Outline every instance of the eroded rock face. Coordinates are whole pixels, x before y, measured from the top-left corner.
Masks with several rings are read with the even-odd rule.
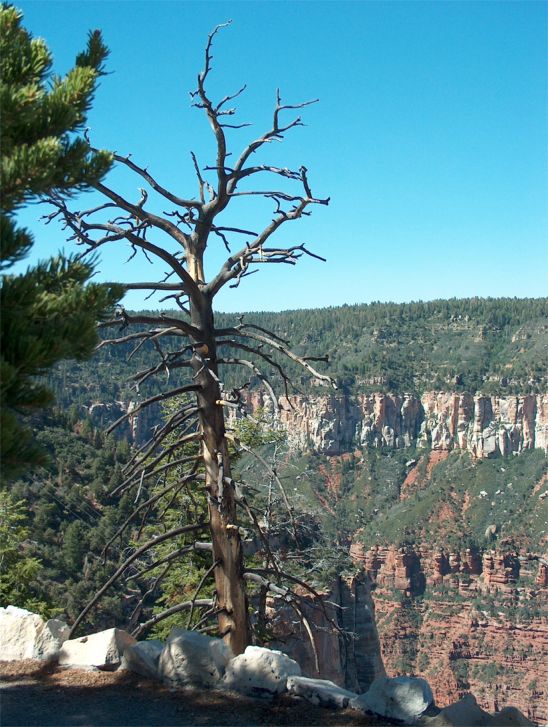
[[[427,392],[420,397],[409,394],[400,395],[385,393],[361,394],[353,396],[342,393],[291,397],[292,408],[282,396],[280,422],[287,431],[291,446],[304,450],[311,449],[326,455],[335,455],[350,451],[355,446],[365,446],[403,448],[417,444],[441,451],[460,449],[469,451],[476,457],[488,457],[537,448],[548,449],[548,395],[509,396],[505,397],[465,393]],[[145,443],[160,417],[160,409],[156,404],[134,414],[136,402],[91,403],[86,409],[95,426],[103,428],[125,414],[130,415],[118,430],[135,444]],[[254,390],[244,394],[251,410],[262,409],[266,412],[273,412],[272,400],[264,391]]]
[[[528,572],[532,567],[536,573],[535,583],[537,587],[544,588],[548,569],[544,561],[535,556],[521,557],[517,554],[495,550],[486,550],[482,553],[476,550],[466,549],[462,552],[447,551],[442,548],[434,548],[426,544],[398,548],[394,546],[373,546],[366,550],[359,541],[351,545],[350,554],[356,564],[361,565],[373,584],[389,589],[394,589],[409,595],[420,595],[426,586],[447,585],[469,595],[475,593],[480,595],[501,593],[513,596],[515,592],[523,562],[528,564]]]
[[[266,615],[270,618],[269,627],[273,631],[275,638],[269,645],[273,648],[280,648],[299,663],[304,676],[329,680],[346,689],[359,694],[367,690],[375,678],[386,675],[382,661],[379,638],[376,627],[374,605],[366,579],[361,577],[349,579],[338,578],[330,592],[325,595],[324,609],[320,607],[310,595],[303,591],[301,607],[313,631],[315,648],[320,669],[316,669],[316,660],[309,636],[303,624],[295,619],[295,612],[281,598],[270,598]],[[344,638],[341,633],[352,634],[351,638]]]
[[[356,543],[352,549],[353,558],[370,579],[382,657],[387,673],[393,676],[405,672],[424,676],[432,686],[438,705],[443,706],[458,701],[468,690],[475,694],[482,709],[494,712],[508,705],[516,706],[531,720],[543,724],[548,720],[548,665],[544,656],[548,651],[548,623],[539,611],[548,600],[548,588],[544,585],[546,566],[543,558],[493,550],[453,552],[424,545],[400,549],[393,547],[376,547],[365,549]]]
[[[480,458],[538,448],[548,449],[548,395],[509,396],[505,397],[465,393],[427,392],[419,398],[409,394],[400,395],[379,393],[351,396],[343,394],[292,397],[292,407],[282,398],[281,403],[284,408],[280,415],[281,423],[287,431],[291,445],[304,450],[311,449],[329,456],[348,451],[355,445],[402,448],[416,444],[431,447],[434,451],[465,450]],[[250,409],[262,408],[266,411],[272,411],[272,404],[264,392],[254,391],[247,394]]]
[[[367,549],[358,540],[350,547],[354,563],[362,569],[362,576],[333,590],[327,597],[343,606],[339,612],[339,624],[358,637],[342,645],[323,623],[317,635],[320,659],[330,665],[319,675],[358,693],[366,691],[373,678],[385,673],[393,677],[406,673],[424,677],[431,684],[438,705],[442,707],[457,701],[468,691],[474,692],[483,710],[497,711],[508,705],[516,706],[531,720],[543,724],[548,721],[548,664],[544,656],[548,651],[548,622],[539,611],[548,600],[546,560],[538,556],[491,550],[481,551],[469,549],[458,552],[431,547],[427,544],[404,548],[377,546]],[[303,672],[308,676],[316,675],[312,657],[306,647],[306,633],[297,627],[289,628],[291,614],[274,622],[285,648],[305,665]],[[368,603],[372,619],[364,618],[363,603]]]

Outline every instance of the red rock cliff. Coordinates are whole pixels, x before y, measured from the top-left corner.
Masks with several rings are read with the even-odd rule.
[[[424,676],[431,684],[438,704],[443,705],[455,701],[468,691],[473,693],[482,707],[492,711],[508,705],[515,705],[532,720],[544,724],[548,719],[548,620],[545,606],[548,601],[548,562],[541,558],[497,551],[453,553],[426,547],[413,548],[375,547],[365,551],[357,542],[351,550],[354,561],[362,567],[370,580],[383,661],[388,675],[407,673]]]

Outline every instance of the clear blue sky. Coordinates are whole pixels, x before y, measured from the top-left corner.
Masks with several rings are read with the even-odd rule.
[[[234,23],[217,38],[211,92],[221,97],[247,83],[249,89],[239,103],[240,120],[253,122],[252,128],[231,132],[230,144],[235,151],[269,126],[276,86],[289,103],[319,96],[321,102],[305,111],[307,127],[294,130],[282,145],[270,145],[264,160],[282,166],[307,166],[314,194],[333,198],[330,207],[315,207],[312,217],[288,225],[279,242],[304,242],[329,261],[325,264],[308,258],[295,268],[270,266],[218,297],[219,310],[272,310],[391,300],[395,301],[472,296],[546,296],[548,271],[547,34],[547,2],[417,2],[176,2],[65,2],[26,0],[17,4],[23,10],[25,27],[46,39],[55,57],[54,70],[64,74],[85,42],[87,29],[101,28],[112,53],[107,66],[113,73],[102,80],[89,121],[95,145],[128,153],[174,191],[190,197],[197,192],[189,152],[195,150],[202,165],[213,162],[211,131],[200,111],[191,108],[188,94],[202,65],[204,41],[214,25],[231,17]],[[123,265],[127,250],[104,252],[98,279],[148,280],[156,274],[145,261]],[[21,215],[36,230],[37,244],[31,260],[69,247],[60,230],[35,224],[36,206]],[[226,219],[252,230],[268,223],[271,209],[241,205]],[[140,181],[115,171],[110,182],[137,199]],[[215,243],[208,271],[222,260],[223,248]],[[134,293],[125,300],[128,307],[142,307],[143,296]]]

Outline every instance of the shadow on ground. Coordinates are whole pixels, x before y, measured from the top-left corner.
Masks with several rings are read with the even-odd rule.
[[[95,671],[63,670],[34,663],[25,669],[0,669],[0,726],[5,727],[162,727],[200,725],[247,727],[258,725],[279,725],[312,727],[318,725],[330,727],[353,725],[381,727],[387,723],[370,719],[350,710],[336,711],[320,708],[285,694],[271,701],[253,700],[234,694],[200,690],[186,690],[170,691],[160,685],[127,672],[108,673]]]

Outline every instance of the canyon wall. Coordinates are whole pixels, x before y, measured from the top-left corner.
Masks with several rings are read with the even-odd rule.
[[[415,445],[430,447],[435,450],[460,449],[470,451],[476,458],[517,453],[523,450],[538,448],[548,449],[548,395],[497,396],[463,393],[427,392],[420,397],[408,394],[401,395],[377,393],[352,396],[342,393],[326,395],[292,397],[290,406],[287,400],[282,398],[280,418],[293,447],[305,450],[312,449],[322,454],[333,455],[348,451],[354,446],[365,446],[403,448]],[[248,403],[253,410],[259,407],[272,412],[272,402],[263,392],[255,391],[248,394]]]
[[[327,395],[292,397],[291,404],[281,397],[280,421],[293,448],[305,450],[312,449],[321,454],[334,455],[349,451],[356,446],[403,448],[416,445],[443,451],[455,449],[467,450],[475,457],[486,457],[520,452],[527,449],[542,448],[548,451],[548,395],[501,396],[461,393],[427,392],[421,396],[376,393],[353,396],[342,393]],[[127,436],[133,443],[142,444],[149,438],[153,427],[159,423],[161,415],[160,407],[156,404],[132,414],[137,406],[137,401],[93,404],[85,408],[94,425],[104,428],[126,413],[130,415],[119,431],[122,436]],[[252,410],[260,408],[272,413],[272,402],[264,392],[255,390],[247,393],[247,403]],[[235,414],[230,409],[229,418]]]
[[[273,639],[268,646],[282,649],[301,663],[304,675],[329,679],[348,689],[363,693],[376,676],[406,674],[425,677],[431,686],[438,706],[447,706],[471,691],[482,708],[492,711],[515,705],[530,719],[540,724],[548,722],[548,623],[545,610],[548,597],[548,562],[536,557],[496,551],[452,553],[426,547],[390,548],[375,547],[365,551],[359,544],[353,544],[352,555],[361,572],[354,578],[338,578],[332,590],[325,594],[325,613],[316,600],[303,592],[300,606],[312,628],[320,671],[316,669],[315,657],[307,630],[283,598],[270,598],[267,613]]]
[[[438,704],[454,702],[470,690],[483,708],[493,710],[508,705],[518,706],[533,721],[543,724],[548,720],[548,624],[546,608],[548,601],[548,562],[536,556],[494,550],[449,552],[424,545],[404,548],[372,548],[365,550],[356,543],[352,548],[352,556],[366,574],[371,586],[384,666],[391,677],[405,672],[423,676],[431,683]]]
[[[281,597],[269,597],[267,610],[268,624],[273,640],[268,643],[270,648],[278,648],[291,655],[300,664],[303,675],[328,679],[352,691],[364,693],[376,677],[386,675],[382,659],[379,636],[376,625],[375,605],[371,596],[371,590],[366,577],[346,578],[338,577],[332,589],[323,593],[323,603],[303,589],[297,591],[300,597],[299,607],[311,628],[309,633],[302,620],[297,617],[293,608]],[[314,641],[312,648],[310,632]]]

